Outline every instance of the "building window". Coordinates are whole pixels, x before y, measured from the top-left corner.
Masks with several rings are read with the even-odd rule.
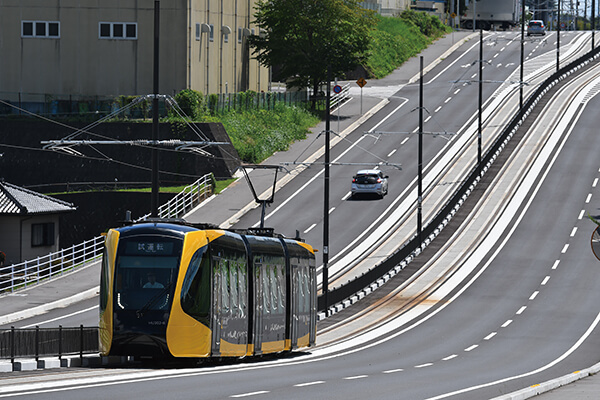
[[[21,36],[24,37],[51,38],[60,38],[60,23],[56,21],[22,21],[22,31]]]
[[[224,37],[224,42],[227,43],[228,43],[229,38],[229,34],[225,34],[223,35]]]
[[[243,32],[243,28],[242,27],[238,27],[238,35],[237,39],[238,43],[242,43]]]
[[[198,42],[201,38],[201,27],[200,23],[196,23],[196,26],[195,37]]]
[[[99,39],[113,39],[136,40],[137,38],[137,23],[121,23],[99,22]]]
[[[209,25],[210,28],[209,39],[211,42],[214,41],[214,25],[212,24]]]
[[[55,244],[55,234],[54,223],[43,223],[39,224],[31,224],[31,247],[47,246],[51,246]]]

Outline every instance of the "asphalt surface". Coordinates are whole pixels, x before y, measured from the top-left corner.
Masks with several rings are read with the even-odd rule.
[[[64,307],[82,300],[92,298],[97,294],[100,274],[100,262],[83,267],[58,279],[0,297],[2,308],[0,312],[0,325],[8,325],[12,322],[44,313],[55,308]],[[369,118],[386,103],[386,98],[399,90],[401,86],[418,81],[420,69],[420,57],[413,57],[386,78],[379,80],[370,80],[364,88],[360,89],[355,82],[339,82],[340,85],[349,84],[352,98],[338,110],[332,111],[331,129],[341,135],[353,130]],[[220,194],[212,197],[185,217],[191,222],[208,222],[228,229],[249,209],[256,207],[251,192],[245,179],[239,179]],[[543,393],[538,397],[544,400],[563,399],[596,399],[600,390],[600,377],[595,376],[600,369],[600,363],[585,370],[577,371],[563,377],[536,385],[502,397],[504,399],[523,399],[532,397],[539,393]],[[322,122],[312,129],[307,139],[293,144],[286,153],[277,153],[262,164],[275,165],[292,160],[303,161],[322,148],[323,141],[317,136],[325,130],[325,123]],[[471,32],[455,32],[437,41],[422,52],[426,72],[466,40],[477,40],[478,35]],[[256,193],[262,198],[270,192],[274,176],[264,173],[266,170],[256,170],[249,174]],[[283,184],[295,174],[280,174],[277,181]]]

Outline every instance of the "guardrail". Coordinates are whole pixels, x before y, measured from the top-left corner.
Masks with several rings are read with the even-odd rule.
[[[98,327],[85,327],[81,325],[77,327],[39,328],[40,327],[31,328],[9,329],[0,331],[0,359],[10,359],[14,364],[15,358],[35,358],[36,362],[41,357],[56,357],[60,358],[66,355],[78,355],[82,358],[84,354],[89,354],[98,353],[99,349],[99,331]]]
[[[42,256],[35,259],[8,266],[0,267],[0,293],[10,292],[36,284],[43,280],[46,280],[60,275],[75,268],[94,262],[100,259],[104,248],[104,236],[98,236],[75,246]]]
[[[350,84],[348,83],[342,86],[341,85],[341,90],[338,94],[334,92],[331,96],[330,101],[330,107],[332,110],[338,107],[348,100],[350,99]]]
[[[400,271],[418,255],[442,230],[464,202],[482,177],[514,134],[548,90],[600,55],[600,46],[585,55],[563,67],[546,79],[527,100],[521,109],[510,121],[482,158],[480,165],[473,168],[463,183],[429,223],[423,227],[422,233],[423,243],[419,242],[418,237],[414,236],[392,255],[362,275],[342,286],[328,292],[326,305],[325,298],[321,295],[318,299],[318,310],[335,312],[336,305],[345,302],[353,303],[352,298],[362,298],[359,292],[372,291]]]
[[[187,186],[179,193],[165,204],[158,208],[158,216],[161,218],[179,218],[199,204],[205,199],[212,195],[214,191],[215,183],[214,175],[211,173],[203,176],[193,183]],[[137,222],[142,221],[148,218],[152,214],[146,214],[135,221]]]

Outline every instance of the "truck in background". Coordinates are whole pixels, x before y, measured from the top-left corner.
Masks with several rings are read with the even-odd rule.
[[[474,10],[476,14],[475,20],[477,30],[481,27],[483,30],[488,30],[493,27],[496,29],[500,28],[505,30],[513,27],[519,23],[521,12],[519,0],[469,0],[467,6],[467,10],[460,18],[461,27],[467,29],[473,29],[473,23],[474,21],[473,14]]]

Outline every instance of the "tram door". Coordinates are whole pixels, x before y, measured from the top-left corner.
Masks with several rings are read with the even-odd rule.
[[[221,321],[222,305],[222,295],[221,290],[224,278],[220,272],[219,264],[220,258],[218,257],[212,257],[212,271],[213,275],[212,296],[213,299],[212,304],[213,305],[212,310],[212,346],[211,344],[212,355],[216,356],[220,355]]]
[[[263,335],[265,331],[264,322],[265,305],[263,300],[264,298],[264,288],[262,284],[265,277],[264,276],[267,272],[261,263],[255,263],[254,268],[255,273],[254,292],[255,315],[254,328],[254,348],[256,354],[262,354]]]

